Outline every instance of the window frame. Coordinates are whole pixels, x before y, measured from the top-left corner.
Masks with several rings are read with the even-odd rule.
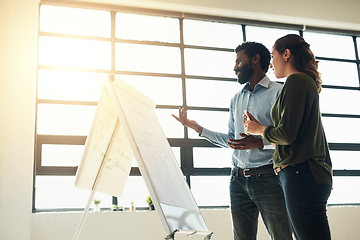
[[[287,29],[299,31],[299,35],[303,36],[303,25],[259,21],[197,14],[157,10],[153,10],[142,8],[115,6],[111,5],[88,3],[58,3],[43,1],[39,6],[39,12],[41,4],[48,5],[53,5],[71,7],[96,9],[109,11],[111,18],[111,35],[109,38],[105,37],[92,37],[64,34],[44,32],[38,31],[39,38],[45,36],[105,41],[111,43],[111,70],[50,66],[38,64],[37,69],[45,69],[89,72],[145,76],[169,77],[180,78],[182,81],[183,104],[178,106],[168,105],[157,105],[156,108],[163,109],[177,109],[182,107],[188,110],[219,111],[228,112],[229,108],[195,107],[187,106],[186,95],[186,79],[226,81],[236,81],[235,77],[233,78],[221,78],[209,76],[195,76],[185,74],[185,64],[184,49],[190,49],[211,50],[216,51],[233,52],[233,49],[213,47],[197,46],[188,45],[184,44],[183,27],[183,19],[210,21],[238,24],[242,25],[243,41],[246,41],[246,26],[250,25],[256,26]],[[129,71],[118,71],[115,67],[115,43],[126,43],[176,47],[180,49],[181,59],[181,74],[152,73]],[[115,36],[115,20],[116,12],[135,13],[156,16],[162,16],[178,18],[180,29],[180,39],[179,43],[169,43],[150,41],[144,41],[117,39]],[[190,139],[188,136],[188,129],[184,127],[184,138],[168,138],[171,147],[180,147],[181,159],[181,169],[189,186],[191,187],[190,176],[221,176],[230,175],[231,168],[193,168],[193,147],[218,147],[204,139]],[[35,177],[38,175],[53,175],[72,176],[76,174],[77,167],[71,167],[41,166],[41,150],[43,144],[61,144],[84,145],[86,141],[86,136],[52,135],[38,135],[36,127],[35,138],[34,184],[33,191],[33,213],[38,211],[35,207]],[[356,39],[360,37],[360,31],[350,31],[339,29],[330,29],[307,26],[306,31],[311,31],[352,36],[354,44],[355,60],[330,58],[316,56],[317,60],[322,60],[342,62],[350,62],[356,64],[358,73],[359,87],[355,87],[323,85],[323,88],[337,89],[341,89],[353,91],[360,91],[360,63]],[[51,100],[41,99],[37,98],[36,117],[38,112],[37,105],[43,103],[56,104],[85,105],[96,106],[97,102]],[[329,145],[331,150],[354,151],[360,151],[360,142],[351,144],[345,143],[335,143],[331,142]],[[334,170],[334,176],[360,176],[360,170]],[[321,113],[323,117],[342,118],[360,118],[360,115],[338,114]],[[140,176],[140,170],[136,167],[132,167],[130,176]]]

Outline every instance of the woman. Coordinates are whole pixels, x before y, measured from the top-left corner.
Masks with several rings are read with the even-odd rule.
[[[243,122],[246,134],[260,135],[276,147],[273,157],[274,169],[277,174],[285,196],[287,211],[297,239],[304,240],[312,239],[317,240],[327,240],[331,238],[326,212],[326,204],[332,188],[332,170],[328,147],[323,128],[319,106],[319,93],[321,89],[321,82],[320,75],[317,69],[317,62],[307,43],[299,35],[291,34],[278,39],[273,46],[271,67],[273,68],[277,78],[287,77],[282,90],[272,108],[271,115],[274,126],[263,126],[249,113],[244,114]]]

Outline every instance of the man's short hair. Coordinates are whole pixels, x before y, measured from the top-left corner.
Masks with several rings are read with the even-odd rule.
[[[243,50],[245,50],[244,53],[249,57],[247,58],[251,59],[257,54],[261,55],[260,56],[260,61],[262,69],[264,72],[265,73],[267,72],[270,64],[271,56],[269,51],[263,44],[256,42],[244,42],[236,47],[235,52],[237,53]]]

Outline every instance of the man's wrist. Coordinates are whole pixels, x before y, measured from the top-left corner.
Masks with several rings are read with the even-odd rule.
[[[258,148],[264,148],[264,143],[262,139],[263,138],[259,138],[260,147]]]
[[[195,127],[197,128],[193,129],[199,134],[201,134],[203,130],[203,127],[199,125]]]

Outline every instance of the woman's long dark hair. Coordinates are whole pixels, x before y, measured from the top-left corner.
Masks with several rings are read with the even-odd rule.
[[[295,69],[299,71],[307,74],[311,76],[314,80],[317,87],[319,94],[321,91],[321,87],[322,81],[320,75],[318,71],[318,61],[316,61],[313,52],[309,49],[310,45],[300,36],[295,34],[289,34],[285,36],[280,38],[276,41],[273,48],[281,54],[287,49],[289,49],[294,58],[294,65]]]

